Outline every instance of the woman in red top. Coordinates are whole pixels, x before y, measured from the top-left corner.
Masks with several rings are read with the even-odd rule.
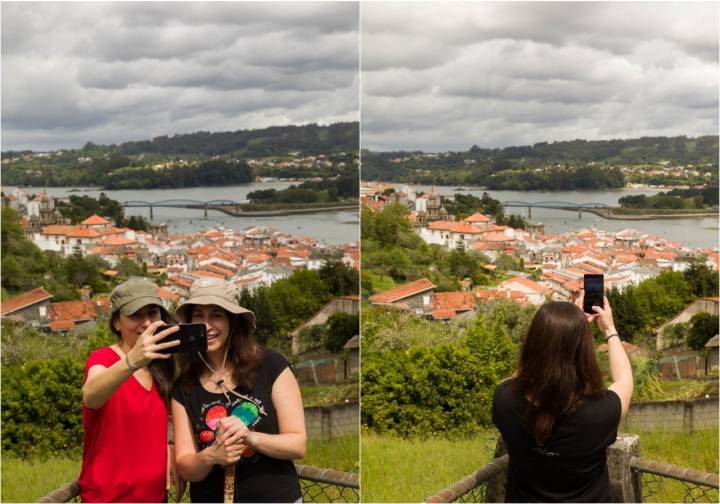
[[[162,304],[157,286],[147,279],[131,279],[117,287],[111,295],[112,309],[110,328],[119,338],[118,343],[95,351],[88,357],[82,391],[83,403],[84,447],[82,469],[79,481],[81,501],[86,502],[165,502],[170,484],[171,462],[167,443],[168,400],[173,368],[170,354],[160,353],[165,349],[179,344],[179,340],[158,344],[159,340],[178,330],[174,327],[155,333],[156,329],[170,319]],[[176,481],[176,490],[182,494],[181,483]]]

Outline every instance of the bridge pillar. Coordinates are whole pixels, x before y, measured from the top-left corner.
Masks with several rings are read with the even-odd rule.
[[[207,206],[206,204],[203,208],[204,212],[204,218],[207,219]]]
[[[533,208],[530,206],[528,206],[528,220],[531,220],[532,218],[531,209]]]
[[[150,218],[152,221],[154,217],[153,214],[153,206],[151,205],[150,204],[149,209]]]
[[[578,220],[581,220],[582,216],[582,210],[580,207],[578,210]]]

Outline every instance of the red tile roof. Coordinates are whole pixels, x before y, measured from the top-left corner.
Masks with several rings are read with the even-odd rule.
[[[173,302],[177,302],[180,296],[176,293],[175,293],[164,287],[160,287],[159,290],[159,294],[161,298],[165,299],[169,299]]]
[[[94,214],[80,223],[83,225],[106,225],[110,224],[110,222],[102,217],[96,214]]]
[[[448,231],[453,233],[470,234],[481,234],[487,231],[479,228],[470,224],[463,222],[439,221],[434,221],[428,225],[428,229],[433,230]]]
[[[480,213],[475,213],[464,220],[466,221],[464,222],[490,222],[491,220],[490,218]]]
[[[488,234],[482,238],[483,241],[490,242],[498,242],[496,243],[513,241],[517,240],[513,237],[508,236],[503,233],[493,232]]]
[[[201,270],[192,270],[191,274],[198,277],[208,277],[225,279],[226,278],[222,275],[216,273],[212,273],[207,271]]]
[[[504,281],[499,285],[504,288],[512,283],[516,283],[521,285],[531,290],[536,293],[540,294],[544,294],[546,290],[545,287],[532,280],[517,276]]]
[[[434,309],[432,312],[433,319],[449,319],[455,317],[456,313],[453,309]]]
[[[94,320],[96,317],[95,303],[90,300],[79,300],[77,301],[67,301],[51,303],[50,308],[50,317],[51,321],[83,321]]]
[[[187,278],[178,276],[172,276],[168,278],[168,283],[171,284],[176,284],[185,287],[190,287],[194,281]]]
[[[103,240],[102,239],[101,245],[106,246],[125,246],[136,245],[138,242],[135,240],[131,240],[126,238],[122,236],[109,236]]]
[[[75,328],[75,322],[71,320],[60,320],[56,321],[52,321],[48,324],[51,331],[72,330]]]
[[[14,312],[37,303],[53,297],[53,295],[41,288],[36,288],[0,303],[0,314],[3,316]]]
[[[369,301],[372,304],[379,304],[392,303],[437,287],[427,279],[423,278],[372,296],[370,296]]]
[[[476,301],[474,293],[470,292],[457,291],[455,292],[434,292],[432,302],[434,310],[452,310],[453,312],[473,310],[476,305]]]

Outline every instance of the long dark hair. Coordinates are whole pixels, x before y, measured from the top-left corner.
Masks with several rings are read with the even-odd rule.
[[[175,377],[175,365],[172,358],[167,359],[153,359],[147,366],[155,384],[166,406],[169,408],[171,387]],[[120,340],[121,334],[115,327],[115,322],[119,319],[120,310],[113,313],[109,322],[111,332],[116,335]],[[157,305],[152,305],[159,307],[161,314],[161,318],[167,325],[176,322],[170,314],[163,306]]]
[[[257,371],[263,357],[262,351],[253,334],[253,328],[243,316],[233,314],[224,309],[230,323],[230,332],[226,343],[229,347],[228,352],[228,360],[232,368],[234,386],[238,388],[244,393],[250,394],[255,386]],[[183,353],[178,355],[178,362],[180,374],[179,380],[182,386],[187,390],[193,386],[208,369],[196,353]],[[177,314],[181,321],[189,323],[194,305],[186,305]],[[202,355],[207,361],[207,354]]]
[[[538,445],[543,446],[550,436],[557,420],[576,411],[585,398],[597,397],[604,388],[603,375],[598,365],[590,326],[580,308],[570,302],[551,302],[542,306],[535,315],[522,345],[516,382],[528,400],[528,408],[525,420]]]

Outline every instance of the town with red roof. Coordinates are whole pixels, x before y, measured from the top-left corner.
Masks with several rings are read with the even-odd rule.
[[[658,275],[664,271],[683,271],[690,266],[689,258],[704,256],[706,265],[712,270],[718,271],[718,250],[689,247],[673,240],[653,236],[637,230],[627,229],[617,232],[604,231],[595,226],[563,233],[545,233],[541,225],[520,229],[498,224],[490,217],[477,212],[462,220],[457,220],[436,202],[434,207],[428,203],[442,201],[434,191],[418,196],[410,186],[404,186],[400,192],[392,192],[393,185],[382,183],[364,182],[361,186],[361,203],[375,213],[392,203],[402,203],[408,210],[407,218],[419,236],[428,244],[436,244],[451,251],[461,244],[464,249],[480,252],[490,260],[489,268],[503,254],[522,261],[523,271],[507,271],[511,277],[492,287],[480,286],[470,289],[476,304],[487,304],[499,299],[509,299],[521,304],[539,305],[549,300],[567,300],[582,287],[584,274],[604,274],[606,289],[616,288],[622,289]],[[369,297],[370,305],[387,305],[389,298],[403,297],[389,302],[392,306],[409,309],[430,319],[448,321],[467,311],[466,292],[445,293],[423,290],[428,303],[411,302],[417,294],[417,286],[431,285],[428,279],[421,279]],[[416,199],[422,199],[420,205],[414,203]],[[402,198],[395,196],[402,193]]]

